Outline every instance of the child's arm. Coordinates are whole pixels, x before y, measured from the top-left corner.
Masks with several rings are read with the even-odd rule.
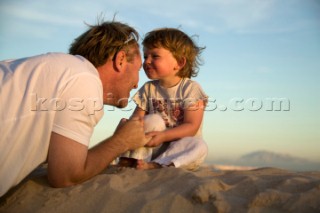
[[[165,142],[169,142],[175,140],[185,137],[190,136],[194,136],[197,132],[200,127],[203,117],[205,105],[203,100],[200,100],[192,106],[184,110],[184,119],[182,124],[178,126],[171,129],[168,129],[162,132],[151,132],[146,135],[153,137],[152,138],[149,142],[148,142],[146,146],[148,146],[152,147],[157,146]]]

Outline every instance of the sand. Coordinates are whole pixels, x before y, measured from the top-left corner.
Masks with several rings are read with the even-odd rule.
[[[54,212],[64,213],[101,212],[141,212],[146,213],[155,212],[181,212],[185,213],[192,212],[200,213],[205,212],[234,212],[238,213],[245,212],[253,213],[258,212],[295,212],[299,213],[314,212],[320,212],[320,172],[294,172],[273,168],[263,168],[241,171],[226,171],[218,170],[211,166],[204,166],[194,172],[186,171],[182,169],[172,168],[144,171],[140,171],[129,168],[119,169],[115,167],[111,167],[92,179],[82,184],[66,188],[51,188],[47,182],[44,168],[38,170],[23,182],[0,199],[0,212],[25,212],[43,212],[47,213]]]

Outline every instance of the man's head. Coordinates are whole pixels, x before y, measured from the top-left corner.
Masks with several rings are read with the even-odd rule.
[[[130,47],[134,46],[139,47],[138,43],[139,35],[135,29],[125,24],[118,22],[113,21],[111,22],[103,22],[96,25],[89,25],[89,29],[73,41],[69,49],[69,53],[75,55],[80,55],[84,57],[92,63],[96,67],[103,66],[110,57],[115,57],[116,53],[122,49],[128,51]],[[127,54],[128,61],[134,57],[133,54]]]
[[[97,68],[103,87],[103,100],[104,104],[111,105],[121,108],[127,106],[130,92],[133,88],[137,88],[139,77],[139,72],[142,62],[138,43],[139,35],[135,29],[123,23],[113,21],[111,22],[103,22],[91,27],[84,33],[74,40],[69,50],[70,54],[83,56],[87,59]]]

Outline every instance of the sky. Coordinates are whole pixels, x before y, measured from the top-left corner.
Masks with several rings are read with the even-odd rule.
[[[223,158],[235,158],[257,150],[266,150],[279,153],[283,153],[320,162],[320,95],[320,19],[320,0],[200,0],[196,1],[174,0],[153,1],[149,0],[121,0],[115,1],[105,0],[86,1],[82,0],[56,1],[42,0],[0,0],[0,60],[25,57],[50,52],[67,52],[72,41],[87,29],[87,24],[96,24],[99,17],[110,20],[115,16],[117,20],[128,24],[136,28],[142,38],[147,32],[160,27],[174,27],[182,30],[194,38],[199,46],[206,47],[201,56],[203,64],[197,77],[192,80],[198,81],[209,97],[209,101],[204,117],[203,134],[209,148],[208,163]],[[95,144],[111,135],[120,119],[131,115],[134,105],[131,101],[126,109],[117,109],[109,106],[105,106],[105,115],[96,128],[91,143]],[[148,80],[141,69],[139,87]],[[131,96],[137,91],[133,89]]]

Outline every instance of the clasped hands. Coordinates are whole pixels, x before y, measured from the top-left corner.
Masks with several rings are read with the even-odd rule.
[[[133,117],[129,119],[122,118],[124,119],[121,119],[115,131],[114,135],[116,135],[122,141],[127,148],[129,150],[133,150],[144,146],[149,147],[154,147],[158,146],[164,142],[164,136],[163,132],[158,131],[154,131],[146,133],[144,131],[144,126],[143,119],[142,119],[138,117]]]

